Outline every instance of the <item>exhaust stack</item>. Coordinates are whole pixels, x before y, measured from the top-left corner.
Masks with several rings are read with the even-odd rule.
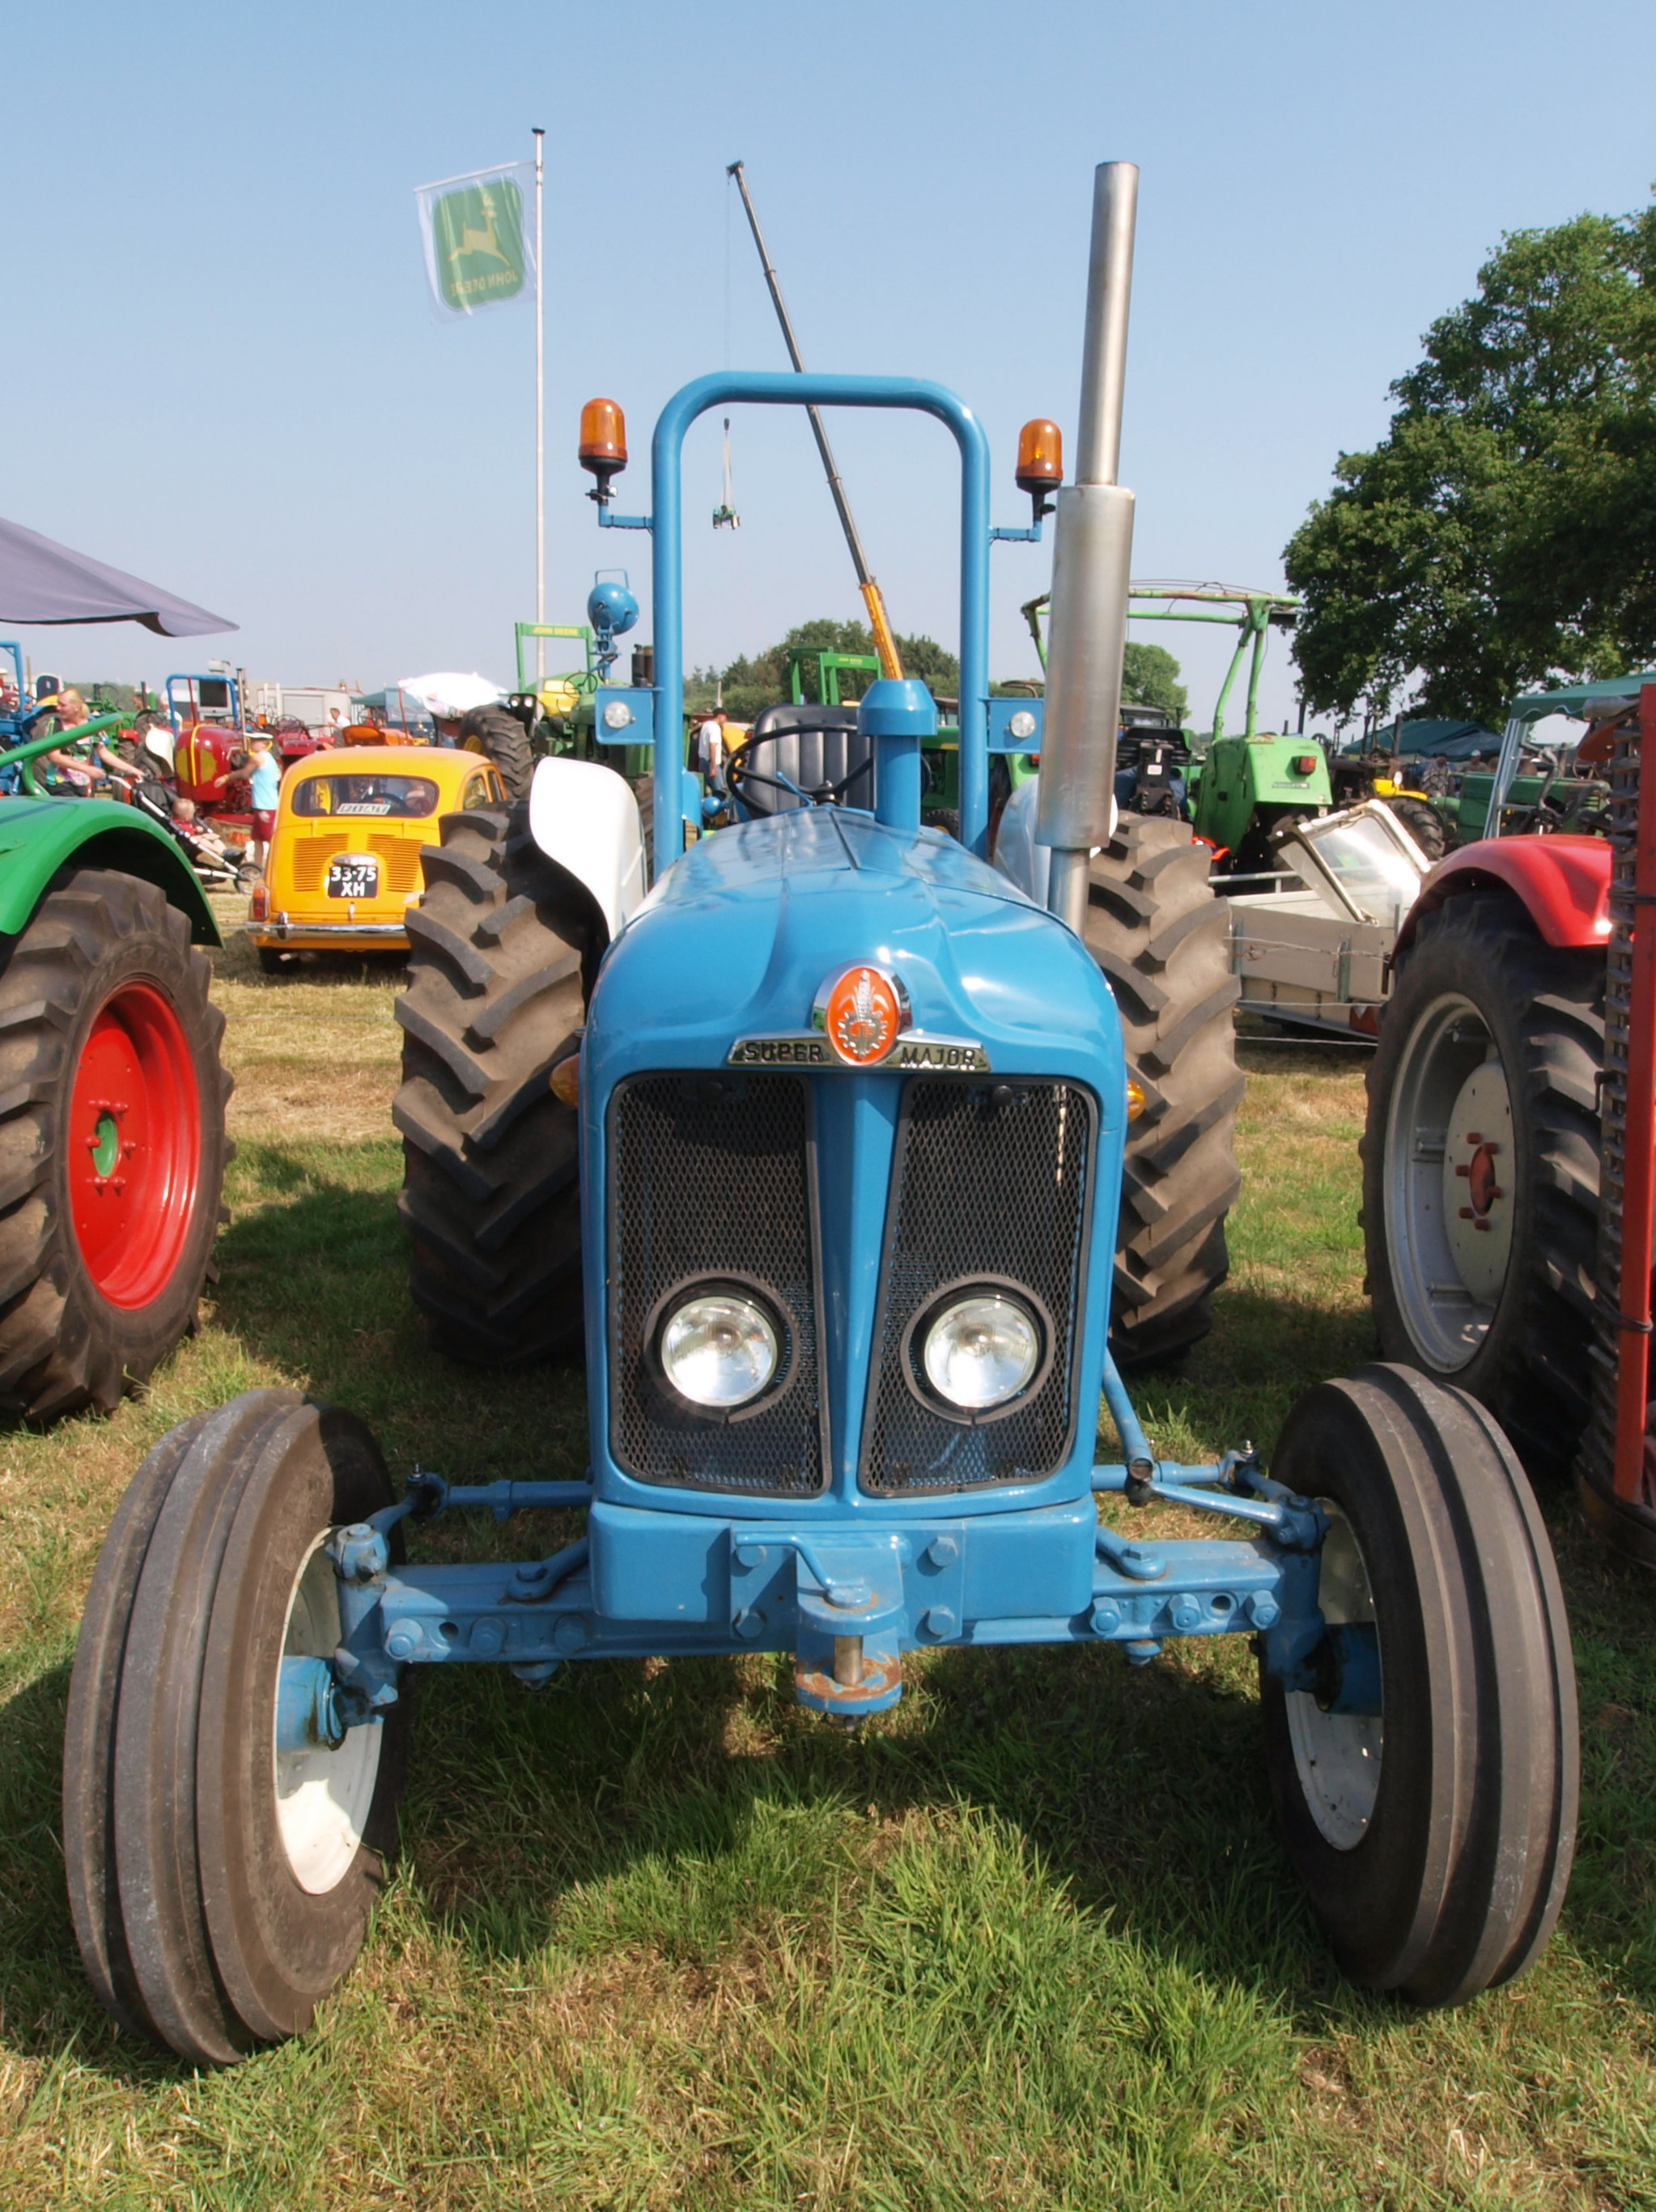
[[[1057,493],[1044,721],[1035,841],[1051,848],[1047,905],[1080,935],[1087,911],[1090,854],[1109,839],[1130,571],[1135,495],[1117,484],[1138,174],[1136,164],[1117,161],[1099,165],[1095,173],[1075,482]]]

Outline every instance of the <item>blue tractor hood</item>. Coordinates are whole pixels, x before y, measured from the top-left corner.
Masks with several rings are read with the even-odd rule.
[[[1124,1090],[1119,1022],[1097,963],[1069,930],[1026,898],[1008,878],[939,830],[902,831],[843,807],[793,811],[705,836],[667,872],[608,954],[592,1002],[582,1082],[590,1096],[637,1069],[722,1066],[738,1037],[803,1032],[821,986],[852,963],[869,962],[898,974],[910,994],[914,1031],[981,1042],[995,1070],[1072,1077],[1097,1089],[1105,1127],[1119,1127]]]

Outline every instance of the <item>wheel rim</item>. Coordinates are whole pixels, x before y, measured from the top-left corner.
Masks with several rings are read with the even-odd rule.
[[[1324,1712],[1311,1692],[1294,1692],[1285,1696],[1287,1723],[1303,1800],[1320,1834],[1336,1850],[1352,1850],[1364,1839],[1374,1807],[1381,1778],[1384,1717]],[[1325,1498],[1318,1500],[1330,1526],[1321,1553],[1318,1602],[1328,1625],[1375,1622],[1375,1610],[1367,1565],[1350,1523],[1338,1505]]]
[[[1484,1340],[1505,1287],[1512,1256],[1514,1207],[1513,1117],[1509,1082],[1488,1024],[1468,998],[1447,994],[1429,1005],[1406,1042],[1395,1079],[1385,1137],[1385,1228],[1392,1282],[1403,1324],[1421,1359],[1438,1374],[1454,1375],[1468,1365]]]
[[[71,1220],[80,1255],[96,1289],[110,1304],[129,1310],[147,1306],[163,1292],[180,1262],[198,1204],[202,1146],[201,1109],[194,1064],[184,1024],[171,1001],[152,983],[123,985],[98,1010],[74,1074],[70,1102],[67,1156]]]
[[[318,1747],[288,1754],[276,1749],[276,1714],[273,1707],[271,1723],[273,1771],[278,1830],[290,1869],[301,1887],[312,1895],[326,1894],[345,1879],[360,1849],[376,1788],[383,1729],[374,1723],[350,1729],[338,1748]],[[283,1638],[283,1657],[330,1657],[342,1639],[337,1580],[324,1531],[316,1540],[295,1577]]]

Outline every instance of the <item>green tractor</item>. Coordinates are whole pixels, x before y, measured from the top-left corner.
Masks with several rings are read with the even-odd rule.
[[[883,673],[878,654],[821,650],[792,653],[789,663],[789,698],[795,707],[808,704],[807,665],[814,662],[818,672],[819,703],[847,711],[848,725],[855,725],[855,699]],[[935,734],[922,741],[921,763],[922,823],[959,836],[959,732],[957,720],[941,720]],[[844,673],[861,679],[852,697],[843,698],[839,678]],[[945,716],[958,710],[958,702],[939,699],[940,713]]]
[[[16,710],[0,714],[0,780],[14,788],[0,805],[0,1414],[40,1423],[87,1407],[112,1411],[192,1328],[219,1220],[226,1158],[225,1106],[232,1085],[220,1058],[224,1016],[210,1002],[207,948],[222,943],[207,896],[180,848],[162,826],[133,806],[107,799],[46,797],[33,774],[37,757],[132,720],[110,713],[62,732],[33,734],[42,710],[27,708],[20,648],[5,642],[15,672]]]
[[[1215,623],[1238,630],[1237,642],[1215,708],[1211,735],[1199,756],[1174,725],[1130,726],[1117,759],[1117,801],[1121,811],[1165,811],[1169,783],[1188,812],[1197,836],[1215,848],[1216,867],[1228,874],[1263,873],[1274,866],[1274,840],[1296,823],[1325,812],[1334,805],[1326,756],[1315,739],[1258,730],[1258,695],[1269,632],[1292,629],[1299,612],[1298,600],[1272,592],[1221,586],[1151,583],[1131,586],[1129,620]],[[1243,731],[1234,738],[1225,733],[1225,714],[1245,659],[1249,668]],[[1041,617],[1049,599],[1042,593],[1022,609],[1045,667],[1045,647]]]

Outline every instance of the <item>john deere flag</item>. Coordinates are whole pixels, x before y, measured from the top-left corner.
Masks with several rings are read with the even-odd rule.
[[[533,293],[533,240],[525,216],[533,178],[533,163],[523,162],[447,179],[416,190],[428,275],[439,316],[466,315]]]

